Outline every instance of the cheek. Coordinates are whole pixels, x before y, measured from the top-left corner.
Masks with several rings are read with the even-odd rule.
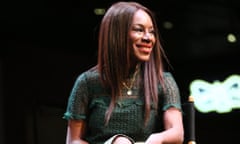
[[[136,44],[139,43],[139,38],[135,37],[131,37],[130,40],[130,44],[129,42],[131,51],[135,51],[137,49]]]
[[[136,48],[135,44],[139,41],[140,38],[135,34],[131,34],[130,37],[130,42],[129,40],[130,44],[129,42],[130,46],[132,52],[136,50],[133,50]]]
[[[154,35],[152,42],[153,40],[153,44],[155,44],[156,40],[156,37]]]
[[[141,39],[141,36],[139,34],[135,33],[131,32],[133,33],[130,33],[130,41],[133,43]]]

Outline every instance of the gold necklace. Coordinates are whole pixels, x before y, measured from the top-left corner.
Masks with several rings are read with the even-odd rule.
[[[136,79],[136,76],[139,71],[139,65],[137,65],[136,69],[133,75],[132,79],[129,80],[130,85],[128,86],[126,83],[126,82],[121,83],[123,84],[123,85],[127,90],[127,95],[130,95],[128,96],[132,95],[133,92],[132,91],[133,85]]]

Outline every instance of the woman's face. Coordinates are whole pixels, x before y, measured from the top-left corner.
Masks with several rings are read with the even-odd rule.
[[[132,26],[130,30],[130,39],[133,50],[133,54],[137,60],[138,61],[148,61],[150,58],[151,53],[156,40],[155,36],[155,32],[151,18],[146,12],[142,10],[138,10],[134,15],[133,18],[133,22]]]

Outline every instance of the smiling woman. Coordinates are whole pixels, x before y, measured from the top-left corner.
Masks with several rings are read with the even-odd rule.
[[[122,143],[127,144],[132,144],[136,142],[142,142],[146,144],[163,143],[172,143],[179,144],[183,142],[183,127],[181,102],[179,90],[172,74],[164,70],[164,64],[162,59],[166,57],[163,49],[159,40],[157,24],[153,14],[147,7],[135,2],[116,2],[106,12],[101,22],[99,31],[98,48],[98,61],[97,65],[80,74],[73,87],[69,98],[67,108],[64,114],[64,118],[68,120],[68,127],[66,144],[118,144]]]
[[[154,28],[153,25],[151,18],[147,13],[141,10],[139,10],[134,14],[132,28],[130,32],[130,37],[133,49],[133,53],[138,60],[135,61],[137,61],[141,60],[142,61],[147,61],[149,60],[152,49],[155,44],[156,41]]]

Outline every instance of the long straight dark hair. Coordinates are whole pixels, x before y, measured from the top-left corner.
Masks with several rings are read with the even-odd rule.
[[[131,27],[132,23],[133,15],[140,9],[148,13],[152,20],[155,32],[156,32],[155,39],[156,37],[156,42],[149,60],[148,62],[144,62],[144,83],[145,105],[145,124],[148,120],[150,113],[151,103],[152,101],[156,110],[158,106],[158,83],[160,82],[164,88],[163,77],[163,58],[167,59],[167,58],[161,45],[158,30],[157,23],[155,19],[155,16],[152,11],[140,4],[135,2],[117,2],[110,7],[105,14],[101,22],[99,31],[98,50],[98,66],[100,74],[100,78],[102,82],[105,87],[111,90],[111,101],[108,109],[106,112],[105,119],[107,124],[110,118],[116,102],[120,95],[121,94],[122,82],[129,72],[130,66],[130,58],[129,37],[129,31]]]

